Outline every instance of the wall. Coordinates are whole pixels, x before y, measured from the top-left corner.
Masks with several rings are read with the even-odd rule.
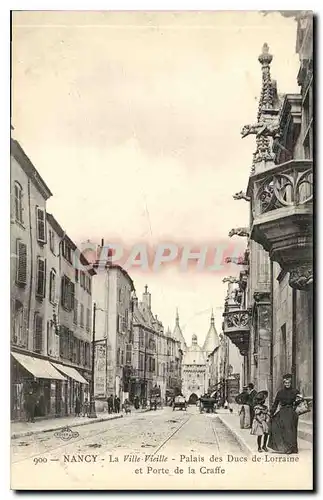
[[[16,239],[21,238],[23,242],[27,244],[27,284],[24,288],[20,288],[15,285],[16,265],[16,258],[12,257],[11,264],[11,281],[12,285],[11,294],[11,303],[13,308],[14,300],[16,299],[23,303],[26,309],[25,314],[26,339],[25,346],[28,350],[32,351],[34,342],[34,320],[36,312],[43,317],[43,331],[42,354],[46,354],[45,335],[45,299],[42,301],[36,299],[37,261],[37,256],[46,258],[46,245],[42,245],[37,241],[36,228],[36,206],[46,210],[46,201],[15,159],[11,156],[11,198],[12,202],[11,209],[11,256],[16,255]],[[23,224],[13,223],[14,217],[14,182],[19,181],[23,189]]]
[[[48,335],[45,335],[46,341],[46,351],[49,356],[58,359],[59,357],[59,336],[56,332],[56,330],[53,319],[55,313],[57,317],[60,299],[61,281],[60,270],[59,247],[60,237],[48,221],[47,222],[47,235],[46,256],[47,268],[46,291],[46,311],[45,315],[46,319],[45,324],[45,330]],[[52,269],[56,271],[55,290],[55,296],[53,302],[50,301],[50,274]],[[50,230],[54,236],[54,246],[52,251],[50,247]]]

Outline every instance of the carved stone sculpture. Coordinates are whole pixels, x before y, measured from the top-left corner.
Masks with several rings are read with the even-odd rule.
[[[240,227],[242,228],[237,228],[231,229],[231,230],[228,234],[229,237],[231,237],[235,235],[243,237],[249,237],[249,229],[246,227]]]
[[[233,197],[234,200],[238,200],[243,199],[247,201],[249,201],[252,199],[248,196],[247,196],[245,192],[241,191],[238,191],[240,192],[234,194]]]
[[[262,122],[244,126],[241,131],[242,138],[244,138],[251,134],[255,134],[258,137],[272,137],[276,139],[280,138],[281,133],[278,121],[266,122],[262,121]]]
[[[290,271],[289,282],[290,286],[299,290],[306,290],[310,288],[313,284],[313,268],[311,263],[309,263],[298,267]]]
[[[222,281],[223,283],[227,283],[226,282],[234,284],[239,283],[239,279],[235,277],[230,276],[228,277],[224,277]]]

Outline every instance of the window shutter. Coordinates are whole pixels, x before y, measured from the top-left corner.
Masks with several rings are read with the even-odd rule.
[[[41,258],[38,258],[37,280],[37,287],[36,292],[37,296],[43,298],[45,295],[45,279],[46,267],[45,260]]]
[[[74,283],[70,282],[69,285],[69,306],[70,310],[72,310],[74,309],[75,291],[75,287]]]
[[[74,299],[74,318],[73,320],[76,325],[77,325],[78,315],[78,300],[76,299]]]
[[[24,308],[23,319],[23,327],[21,343],[22,347],[28,347],[28,335],[29,331],[28,324],[28,308],[26,307]]]
[[[42,348],[43,322],[43,317],[38,314],[36,314],[35,319],[35,323],[34,342],[34,351],[38,353],[42,352]]]
[[[37,207],[36,209],[37,225],[37,237],[38,241],[42,242],[46,242],[45,225],[45,211],[41,208]]]
[[[17,283],[21,285],[26,285],[27,281],[27,245],[19,240],[17,240],[17,273],[16,280],[17,278]]]

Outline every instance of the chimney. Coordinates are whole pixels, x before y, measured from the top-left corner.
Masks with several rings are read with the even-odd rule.
[[[148,291],[148,287],[149,286],[145,285],[145,292],[143,294],[143,302],[150,310],[151,308],[151,295]]]

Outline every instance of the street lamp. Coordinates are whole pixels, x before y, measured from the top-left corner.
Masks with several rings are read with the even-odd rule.
[[[93,308],[93,318],[92,339],[92,359],[91,376],[90,397],[90,409],[89,418],[97,418],[96,409],[95,410],[94,389],[94,379],[95,357],[95,335],[96,313],[96,303],[94,303]]]

